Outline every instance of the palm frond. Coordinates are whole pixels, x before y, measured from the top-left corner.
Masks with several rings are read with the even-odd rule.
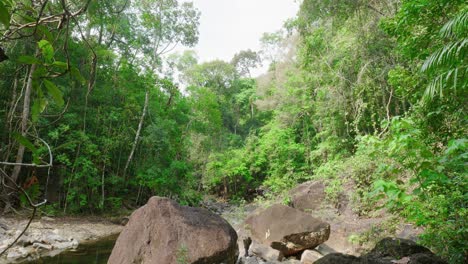
[[[441,36],[445,38],[449,38],[456,37],[460,38],[462,37],[466,37],[468,30],[468,12],[467,10],[463,10],[460,15],[459,15],[452,19],[444,25],[440,31]]]
[[[430,71],[436,68],[445,66],[449,66],[465,58],[468,45],[468,37],[460,40],[448,43],[443,47],[437,50],[431,55],[427,58],[423,65],[421,69],[424,72]]]
[[[430,82],[425,91],[424,96],[424,100],[427,101],[435,97],[436,93],[441,97],[443,97],[443,89],[448,86],[452,88],[455,92],[459,88],[463,90],[468,87],[468,81],[466,77],[468,72],[468,66],[460,66],[462,67],[457,67],[443,72],[438,75]]]
[[[443,97],[444,88],[450,88],[455,91],[459,88],[465,89],[467,86],[467,66],[466,62],[468,43],[468,9],[463,9],[459,14],[444,25],[440,31],[441,37],[447,39],[449,42],[434,52],[426,59],[421,68],[421,71],[431,74],[436,74],[435,78],[432,79],[426,88],[423,99],[423,102],[433,98],[437,94]]]

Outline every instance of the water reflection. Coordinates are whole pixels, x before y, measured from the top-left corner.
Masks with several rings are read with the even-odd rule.
[[[116,235],[91,244],[87,244],[81,245],[75,250],[71,251],[66,251],[56,256],[52,257],[45,257],[31,262],[27,262],[27,264],[106,264],[109,257],[118,235]]]

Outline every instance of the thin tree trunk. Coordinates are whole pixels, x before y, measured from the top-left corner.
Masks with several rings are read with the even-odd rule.
[[[12,130],[12,122],[9,122],[11,116],[15,115],[14,114],[15,103],[17,99],[18,76],[18,73],[16,73],[14,79],[13,86],[12,97],[8,111],[6,116],[5,117],[5,122],[4,126],[5,132],[11,132]],[[7,133],[5,133],[5,138],[2,139],[3,143],[4,142],[8,141],[6,137]],[[3,158],[7,158],[9,156],[6,156]]]
[[[253,119],[254,113],[254,107],[253,103],[250,104],[251,112],[251,119]]]
[[[105,193],[105,173],[106,165],[104,165],[101,178],[102,185],[101,188],[101,198],[102,210],[104,209]]]
[[[126,180],[126,174],[129,166],[132,160],[134,153],[135,152],[139,137],[140,137],[141,131],[143,124],[144,120],[147,110],[149,102],[149,91],[146,91],[145,98],[144,106],[143,108],[142,115],[141,115],[134,141],[132,147],[131,151],[128,158],[125,166],[124,169],[123,175]]]
[[[33,75],[38,65],[32,64],[30,70],[28,74],[25,92],[23,104],[23,108],[21,120],[21,135],[26,136],[27,129],[28,125],[28,121],[30,113],[31,93],[32,91]],[[7,184],[13,188],[16,186],[21,169],[21,165],[16,165],[13,169],[10,179],[11,177],[11,182]],[[25,149],[24,145],[20,144],[17,153],[15,163],[19,164],[23,162],[23,158]],[[11,210],[11,200],[7,195],[5,202],[5,206],[3,212],[6,213]]]
[[[21,135],[26,136],[27,129],[30,112],[31,94],[32,91],[33,75],[38,65],[32,64],[28,76],[24,99],[22,115],[21,122]],[[20,144],[18,150],[16,157],[16,163],[22,163],[25,149],[24,145]],[[16,183],[18,179],[21,168],[21,164],[14,167],[11,178]]]

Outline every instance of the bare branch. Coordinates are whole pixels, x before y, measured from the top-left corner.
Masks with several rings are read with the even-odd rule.
[[[26,167],[45,168],[52,167],[53,163],[53,157],[51,149],[48,143],[44,140],[42,138],[36,137],[38,139],[44,143],[48,149],[49,155],[49,163],[47,164],[41,164],[27,163],[23,163],[5,162],[0,162],[0,165],[11,166],[21,166]]]
[[[17,28],[7,30],[4,34],[0,40],[2,42],[8,39],[10,40],[24,38],[33,36],[36,32],[38,26],[41,25],[57,23],[61,22],[64,16],[73,17],[79,16],[87,10],[91,0],[88,0],[83,7],[76,11],[72,13],[67,10],[64,5],[64,12],[57,14],[52,15],[41,18],[44,9],[48,1],[45,1],[41,8],[39,15],[36,21],[24,24],[16,24],[14,23],[11,25]],[[24,30],[25,29],[34,28],[34,33],[27,35],[22,35],[20,31]],[[20,37],[13,37],[16,33]]]
[[[31,223],[34,218],[37,211],[37,208],[47,203],[47,200],[45,199],[41,202],[37,204],[34,204],[27,192],[12,179],[4,170],[0,169],[0,171],[6,179],[10,180],[15,186],[15,187],[23,193],[27,199],[29,204],[33,209],[33,211],[31,215],[27,224],[23,230],[10,245],[9,245],[1,252],[0,253],[0,257],[12,247],[24,234],[29,227]]]

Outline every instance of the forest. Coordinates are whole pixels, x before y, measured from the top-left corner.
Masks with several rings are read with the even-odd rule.
[[[468,5],[464,0],[302,0],[297,16],[275,32],[266,32],[261,39],[262,50],[241,50],[229,61],[200,62],[192,49],[199,37],[200,11],[190,2],[175,0],[0,0],[0,202],[2,214],[11,214],[32,206],[45,215],[107,215],[143,205],[153,195],[169,197],[185,205],[196,205],[208,194],[235,204],[251,202],[260,192],[267,200],[282,196],[287,203],[287,192],[296,185],[309,180],[320,179],[326,183],[327,200],[334,201],[348,182],[354,185],[353,207],[360,216],[370,215],[378,208],[383,208],[400,219],[425,228],[420,242],[451,263],[462,263],[468,257],[468,182],[467,97]],[[263,63],[268,63],[268,72],[254,78],[250,72]],[[185,52],[170,53],[177,44],[187,47]]]

